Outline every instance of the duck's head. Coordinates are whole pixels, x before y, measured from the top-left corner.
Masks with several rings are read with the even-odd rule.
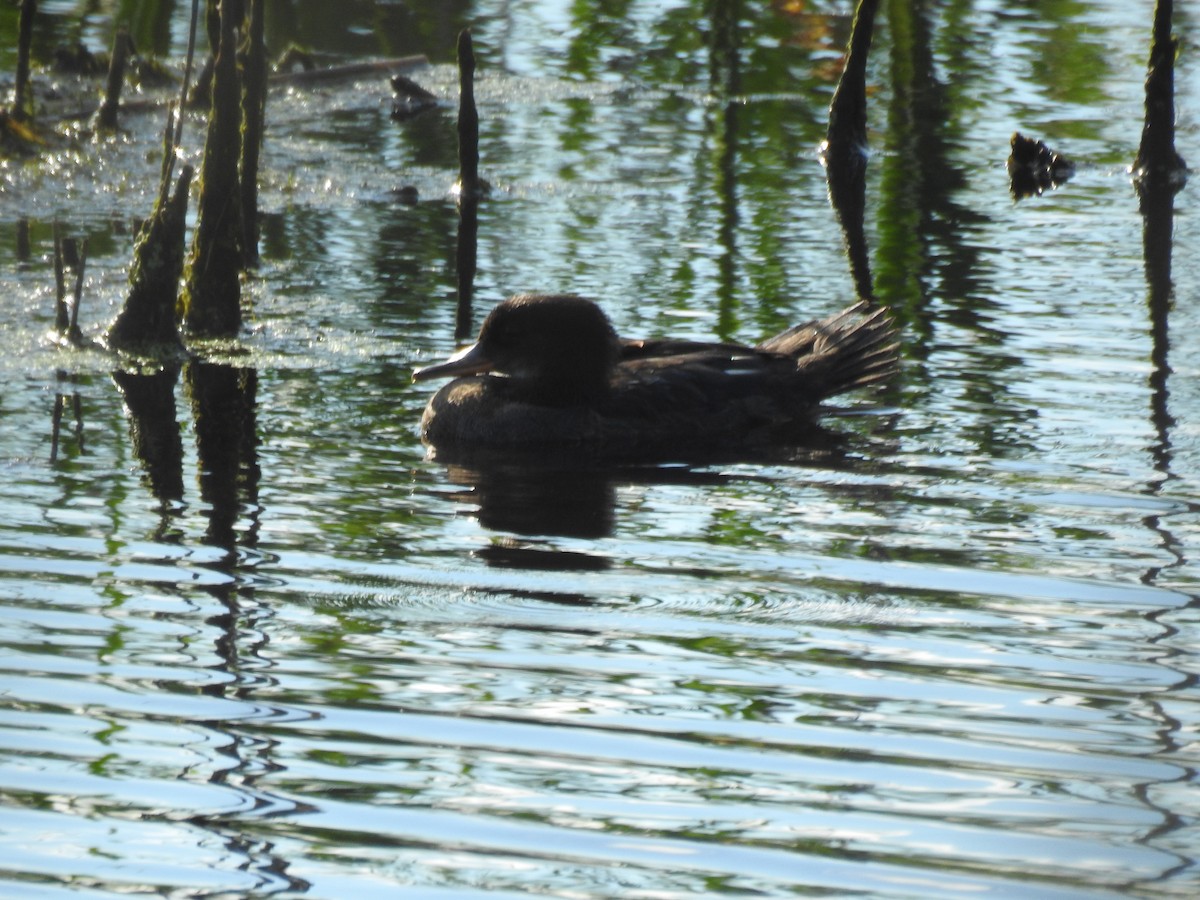
[[[607,317],[593,301],[571,295],[520,294],[503,301],[490,312],[483,324],[476,342],[443,362],[414,371],[415,382],[444,377],[491,373],[511,378],[513,391],[534,402],[563,404],[594,401],[605,393],[619,352],[619,340]]]

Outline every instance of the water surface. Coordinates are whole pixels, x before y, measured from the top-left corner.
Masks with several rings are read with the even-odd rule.
[[[90,241],[82,328],[99,336],[122,302],[135,218],[150,209],[157,175],[158,116],[129,117],[122,137],[77,143],[0,171],[0,617],[0,895],[18,897],[657,897],[709,895],[927,897],[1188,897],[1199,891],[1196,768],[1200,506],[1200,275],[1191,187],[1174,198],[1169,283],[1148,275],[1141,213],[1126,170],[1139,138],[1151,4],[885,3],[871,56],[867,237],[877,290],[903,328],[904,371],[891,388],[838,405],[809,443],[765,458],[602,470],[448,465],[427,457],[415,427],[428,393],[410,370],[454,350],[457,306],[453,34],[472,24],[478,51],[483,170],[494,190],[479,212],[474,318],[515,290],[572,290],[598,298],[622,332],[751,341],[851,302],[855,291],[817,152],[850,21],[845,2],[743,9],[736,34],[687,3],[631,3],[610,14],[559,3],[414,4],[402,30],[399,7],[353,4],[332,24],[310,3],[272,29],[273,50],[300,39],[336,60],[426,52],[432,65],[415,74],[446,106],[396,123],[383,78],[272,94],[263,178],[263,265],[245,284],[251,310],[240,348],[152,375],[117,372],[105,354],[53,346],[52,222]],[[1075,178],[1047,195],[1014,202],[1004,167],[1011,131],[1037,135],[1080,162]],[[1197,160],[1197,68],[1185,41],[1177,80],[1180,153]],[[80,34],[104,45],[111,21],[50,4],[43,41]],[[165,7],[144,38],[169,58],[182,55],[186,13]],[[1178,33],[1196,31],[1188,9],[1176,9]],[[188,120],[192,155],[203,128]]]

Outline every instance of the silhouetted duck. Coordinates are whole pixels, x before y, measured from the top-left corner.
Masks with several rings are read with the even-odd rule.
[[[771,443],[813,421],[818,404],[825,398],[887,379],[897,368],[897,346],[891,320],[884,310],[860,302],[825,319],[795,326],[753,347],[672,339],[632,340],[619,338],[604,313],[591,300],[571,295],[522,294],[503,301],[485,318],[477,342],[444,362],[414,371],[414,381],[460,375],[431,398],[422,417],[422,438],[436,449],[528,448],[573,445],[592,455],[613,458],[684,457],[701,452]]]

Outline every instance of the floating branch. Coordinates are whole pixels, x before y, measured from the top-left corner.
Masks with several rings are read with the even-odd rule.
[[[302,84],[412,70],[428,65],[428,59],[422,54],[403,57],[323,68],[314,68],[301,71],[272,73],[268,80],[271,85]]]

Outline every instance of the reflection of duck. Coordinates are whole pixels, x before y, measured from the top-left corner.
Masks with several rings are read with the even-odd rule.
[[[623,458],[665,457],[769,443],[810,422],[819,403],[827,397],[883,380],[893,373],[898,362],[892,322],[885,312],[861,302],[825,319],[793,327],[753,347],[672,339],[628,340],[619,338],[603,312],[593,302],[576,296],[526,294],[510,298],[491,310],[475,344],[442,363],[415,371],[414,380],[460,375],[432,397],[422,418],[422,437],[437,449],[516,448],[576,446],[597,456]]]

